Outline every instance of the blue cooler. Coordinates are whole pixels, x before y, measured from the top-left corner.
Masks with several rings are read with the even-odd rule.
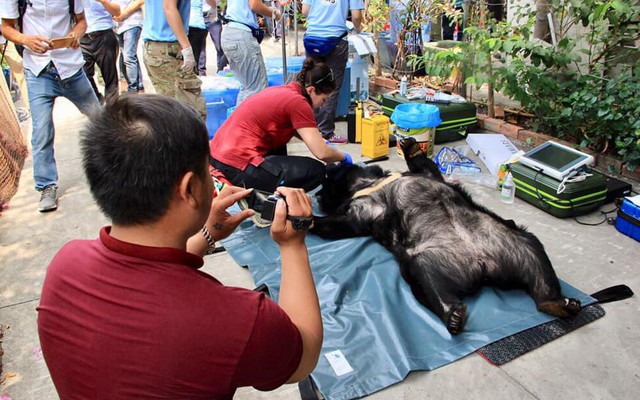
[[[302,68],[304,61],[307,58],[304,56],[297,56],[293,57],[287,57],[286,61],[287,63],[287,72],[297,74]],[[283,69],[282,57],[265,57],[264,59],[267,70],[275,68]]]
[[[202,80],[202,91],[207,110],[207,118],[206,123],[210,140],[214,135],[227,118],[227,109],[235,107],[238,93],[240,89],[240,83],[232,77],[214,76],[204,76],[199,78]]]
[[[286,61],[287,71],[287,76],[286,83],[283,74],[283,68],[282,57],[265,57],[265,65],[267,70],[268,84],[269,87],[282,85],[295,80],[297,74],[301,71],[305,58],[305,56],[297,56],[295,57],[287,57]]]
[[[616,222],[616,229],[622,233],[640,242],[640,206],[636,205],[640,202],[640,196],[634,196],[633,198],[635,202],[631,201],[631,198],[625,198],[620,209],[618,211]]]

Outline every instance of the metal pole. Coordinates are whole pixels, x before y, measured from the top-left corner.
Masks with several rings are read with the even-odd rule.
[[[286,51],[286,33],[285,29],[286,27],[284,13],[285,15],[286,5],[282,7],[281,20],[281,24],[282,46],[282,51],[283,73],[283,83],[286,84],[287,82],[287,64],[286,60],[287,56]]]
[[[293,10],[294,20],[294,36],[295,44],[294,46],[295,56],[299,56],[298,41],[298,33],[297,10],[298,8],[295,0],[292,1],[294,12]]]

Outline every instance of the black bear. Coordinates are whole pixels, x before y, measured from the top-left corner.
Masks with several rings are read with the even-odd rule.
[[[321,209],[329,215],[325,217],[316,217],[311,232],[325,238],[336,239],[360,236],[371,236],[393,253],[398,261],[402,276],[408,283],[418,301],[442,319],[450,333],[457,334],[463,329],[466,317],[466,305],[462,302],[463,297],[475,293],[482,285],[492,285],[502,289],[524,289],[534,300],[538,310],[554,316],[565,318],[575,315],[581,308],[580,301],[562,296],[559,281],[541,242],[531,233],[480,205],[476,204],[460,185],[445,182],[436,164],[423,153],[415,141],[411,138],[399,140],[410,172],[389,174],[377,166],[336,166],[327,170],[327,178],[318,194]]]

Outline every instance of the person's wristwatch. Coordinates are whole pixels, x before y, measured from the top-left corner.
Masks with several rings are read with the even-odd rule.
[[[313,223],[313,216],[307,217],[299,217],[287,215],[287,220],[291,221],[293,229],[297,231],[304,231],[309,230]]]
[[[201,231],[204,238],[207,244],[209,250],[210,249],[215,248],[215,242],[206,226],[207,225],[204,225]]]

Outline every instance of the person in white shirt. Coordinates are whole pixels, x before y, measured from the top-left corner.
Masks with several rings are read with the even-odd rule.
[[[121,8],[120,14],[113,17],[116,24],[116,31],[121,52],[120,61],[120,70],[124,73],[128,86],[127,90],[130,94],[144,91],[143,77],[137,52],[138,43],[142,31],[143,19],[142,7],[146,0],[114,0],[113,2],[119,4]]]
[[[53,105],[57,97],[65,97],[74,103],[85,115],[89,115],[99,108],[99,102],[83,69],[84,61],[80,48],[79,39],[84,35],[87,26],[81,1],[75,1],[74,10],[70,10],[67,2],[61,1],[31,0],[27,2],[26,10],[22,19],[22,32],[15,28],[19,15],[18,0],[0,0],[0,17],[2,21],[2,31],[5,38],[19,45],[25,46],[23,59],[32,118],[32,150],[35,187],[40,193],[38,208],[40,212],[57,210],[57,188],[58,174],[54,154],[54,142]],[[70,43],[62,43],[70,47],[57,48],[59,42],[52,39],[70,37]],[[77,21],[72,27],[72,16]]]

